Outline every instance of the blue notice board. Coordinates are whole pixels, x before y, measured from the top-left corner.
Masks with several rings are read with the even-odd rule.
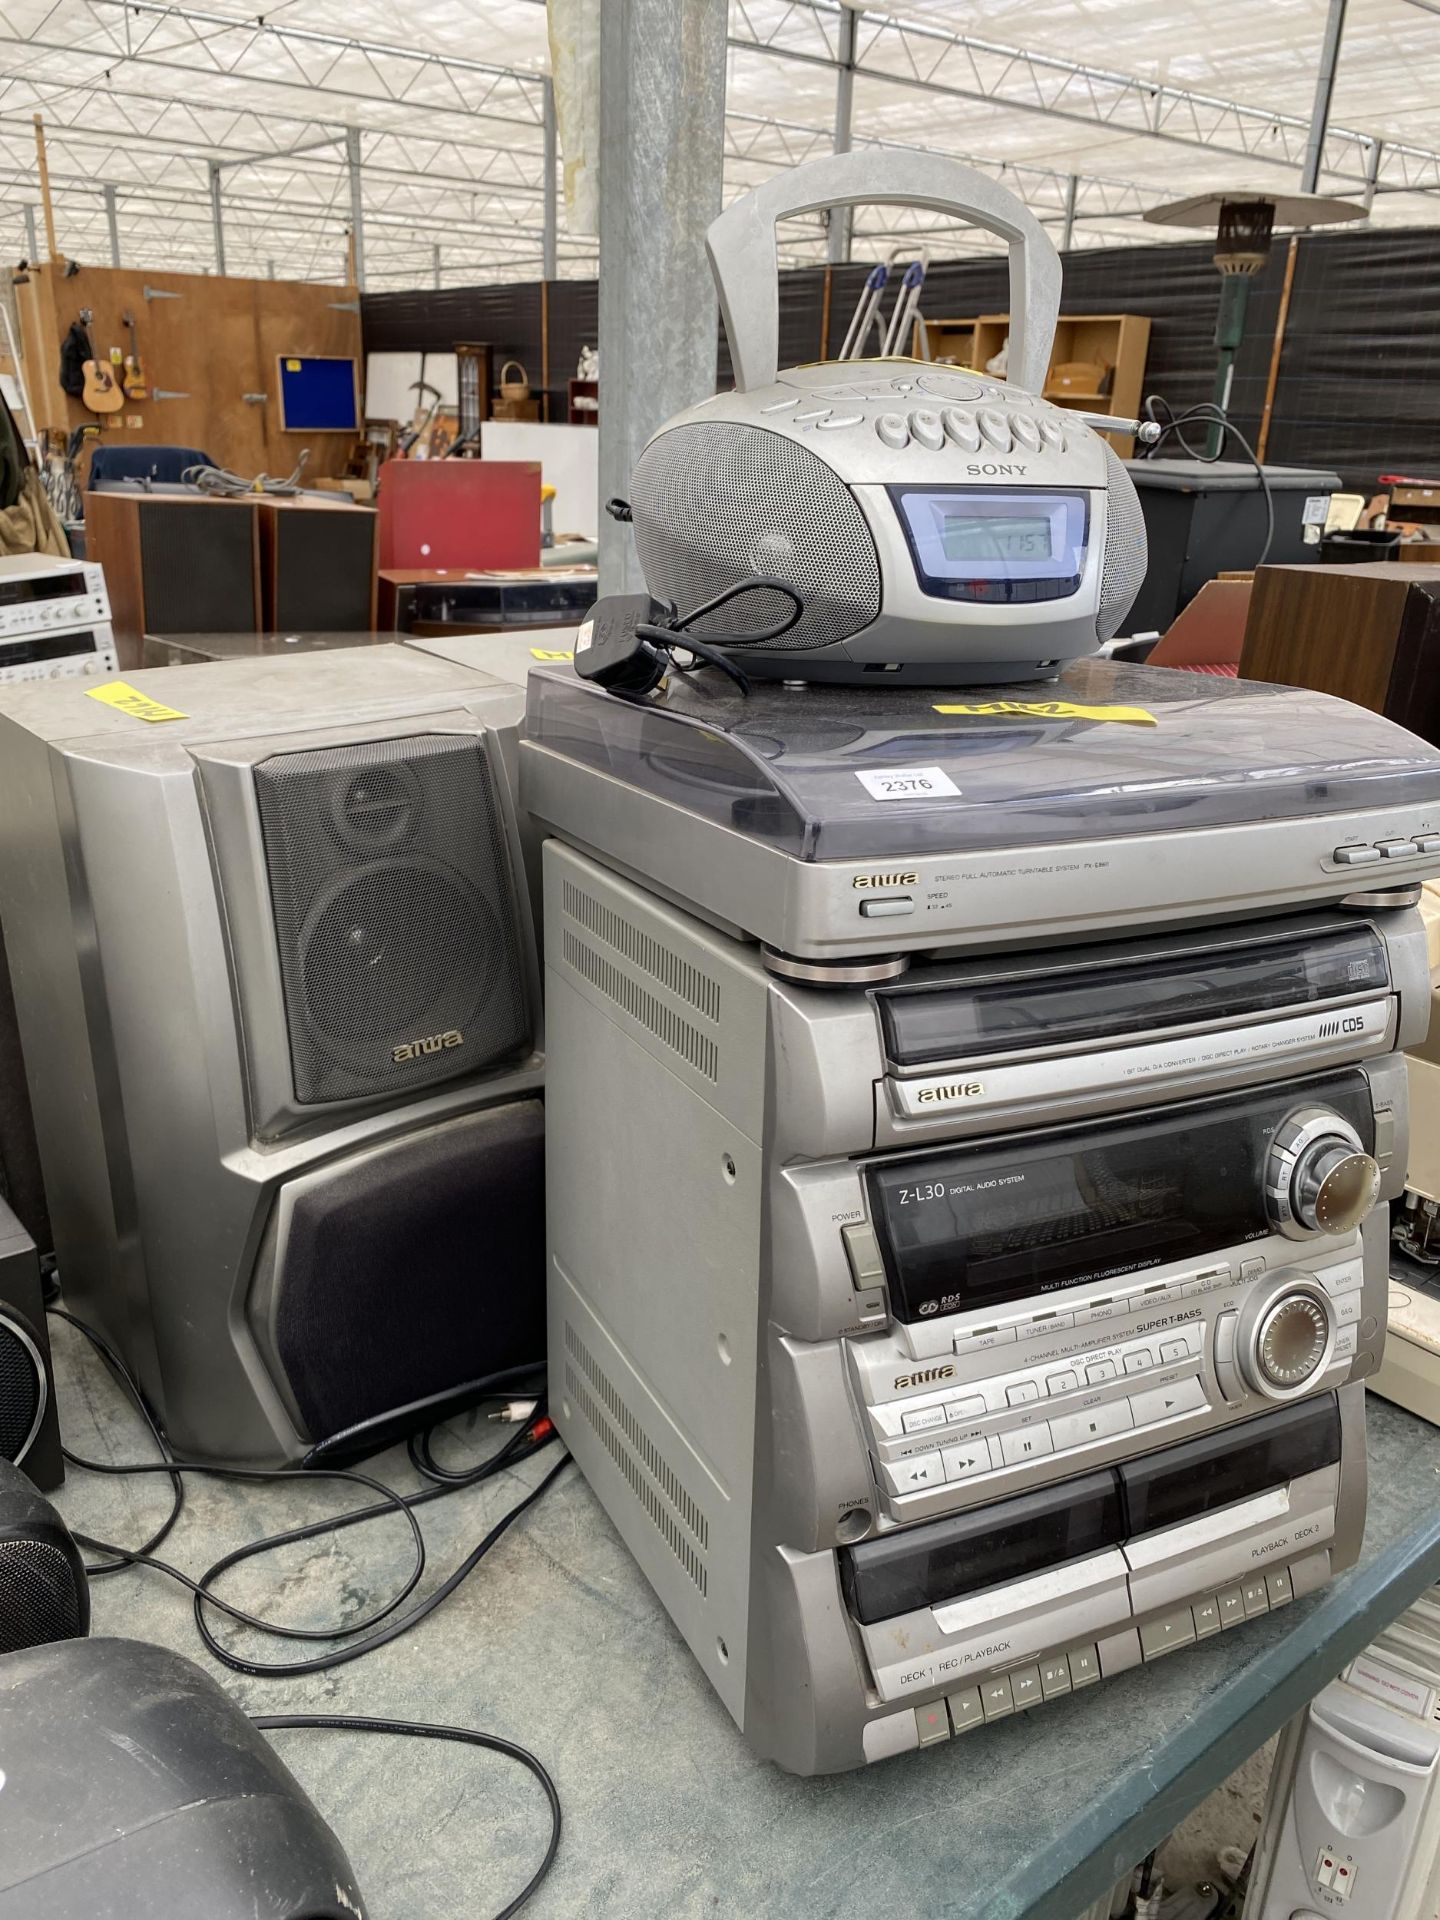
[[[357,363],[353,357],[307,356],[278,355],[281,425],[284,432],[359,431],[359,413]]]

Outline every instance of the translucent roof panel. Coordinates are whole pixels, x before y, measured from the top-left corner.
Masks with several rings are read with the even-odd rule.
[[[123,261],[209,271],[215,261],[212,186],[218,188],[228,271],[341,280],[353,197],[348,155],[358,140],[366,281],[373,289],[535,278],[542,272],[544,85],[550,62],[545,7],[534,0],[284,0],[247,16],[233,0],[9,0],[0,23],[0,166],[7,189],[0,212],[15,257],[28,250],[25,208],[39,201],[30,115],[44,113],[61,249],[82,260],[110,258],[109,187]],[[1073,246],[1155,243],[1138,217],[1145,206],[1203,189],[1297,187],[1328,9],[1322,0],[907,0],[856,16],[852,141],[929,146],[1004,174],[1058,234],[1073,187]],[[1370,202],[1374,225],[1427,225],[1440,221],[1440,13],[1434,0],[1372,0],[1348,12],[1319,189]],[[731,0],[725,195],[832,146],[845,9],[834,0]],[[891,209],[863,209],[856,218],[855,257],[882,257],[900,233],[925,228],[933,258],[990,251],[986,238]],[[562,197],[556,247],[562,276],[594,273],[595,239],[572,229]],[[783,251],[796,264],[824,258],[824,229],[814,220],[787,228]]]

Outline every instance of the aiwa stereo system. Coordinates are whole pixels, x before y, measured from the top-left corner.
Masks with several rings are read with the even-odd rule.
[[[119,709],[91,698],[82,684],[10,691],[0,721],[0,902],[57,1255],[68,1304],[98,1325],[133,1367],[183,1455],[269,1463],[372,1448],[395,1428],[433,1419],[481,1376],[542,1357],[543,1165],[542,1059],[536,950],[514,786],[519,690],[414,652],[382,648],[140,673],[132,682],[153,704]]]
[[[1365,1515],[1364,1388],[1384,1343],[1388,1204],[1403,1192],[1408,1111],[1401,1050],[1426,1026],[1430,991],[1417,881],[1440,862],[1440,754],[1373,716],[1304,693],[1089,663],[1067,670],[1058,701],[757,687],[745,698],[715,670],[675,675],[654,700],[625,701],[557,666],[533,674],[521,760],[524,803],[556,836],[545,845],[551,1403],[568,1444],[749,1742],[801,1774],[844,1769],[961,1734],[1283,1607],[1356,1558]]]

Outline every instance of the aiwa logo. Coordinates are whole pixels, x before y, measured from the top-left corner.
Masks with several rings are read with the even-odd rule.
[[[392,1063],[399,1064],[411,1062],[424,1056],[459,1047],[465,1043],[462,1030],[452,1029],[394,1047],[391,1052]]]

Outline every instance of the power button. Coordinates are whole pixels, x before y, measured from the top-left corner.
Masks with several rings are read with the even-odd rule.
[[[914,902],[911,896],[890,896],[890,897],[866,899],[859,904],[860,916],[867,918],[888,918],[908,916],[914,912]]]

